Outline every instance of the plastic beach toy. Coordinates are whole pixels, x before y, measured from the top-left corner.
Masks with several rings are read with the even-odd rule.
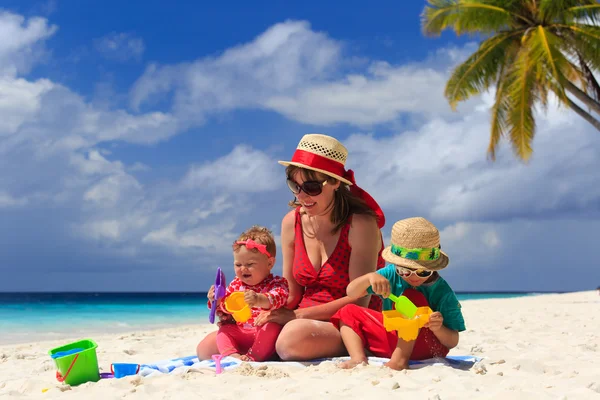
[[[112,363],[111,366],[111,372],[115,378],[122,378],[126,376],[135,375],[139,372],[140,368],[140,364],[126,363]]]
[[[231,313],[236,321],[240,323],[243,323],[249,320],[251,316],[251,309],[246,303],[244,299],[244,292],[234,292],[227,296],[224,300],[225,307],[227,311]]]
[[[73,386],[88,382],[97,382],[100,378],[96,351],[97,345],[94,341],[88,339],[75,342],[49,350],[49,355],[54,361],[57,367],[56,378],[58,381]]]
[[[217,270],[214,288],[214,300],[212,303],[210,312],[209,316],[209,320],[211,324],[215,322],[215,315],[217,306],[220,300],[225,296],[226,292],[226,280],[225,276],[220,267],[218,267]]]
[[[221,361],[221,359],[224,357],[220,354],[216,354],[211,357],[215,363],[215,370],[216,374],[220,374],[222,372]]]
[[[383,324],[387,331],[396,331],[399,337],[406,341],[416,340],[419,330],[429,321],[430,316],[433,312],[430,307],[417,307],[406,296],[397,296],[390,294],[389,299],[395,302],[395,310],[383,311]]]
[[[411,300],[410,300],[405,296],[400,296],[398,297],[390,293],[389,298],[391,300],[395,303],[395,307],[396,311],[400,312],[405,318],[412,319],[415,315],[418,309]]]

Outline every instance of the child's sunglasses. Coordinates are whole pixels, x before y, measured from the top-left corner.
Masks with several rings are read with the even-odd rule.
[[[412,274],[415,274],[417,277],[422,278],[426,278],[431,276],[433,272],[433,271],[428,270],[424,269],[420,269],[416,270],[396,265],[396,269],[398,274],[403,277],[408,277]]]
[[[326,180],[322,182],[316,181],[305,181],[300,185],[288,177],[286,181],[289,188],[294,195],[299,195],[300,191],[304,191],[308,196],[317,196],[321,194],[323,186],[328,182]]]

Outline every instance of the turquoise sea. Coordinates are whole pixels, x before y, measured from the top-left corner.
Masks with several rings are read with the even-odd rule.
[[[208,324],[208,310],[206,306],[206,293],[0,293],[0,345],[10,343],[34,341],[66,337],[85,336],[102,333],[124,332],[177,325],[200,324]],[[456,293],[461,301],[476,299],[505,298],[536,295],[533,293]]]

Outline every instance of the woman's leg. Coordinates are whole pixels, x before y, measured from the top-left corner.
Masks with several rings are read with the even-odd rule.
[[[346,354],[339,330],[334,325],[329,322],[305,319],[297,319],[289,322],[284,326],[276,342],[276,350],[281,359],[286,361],[297,360],[309,360],[319,358],[342,356]]]
[[[197,346],[197,355],[199,360],[209,360],[213,354],[220,354],[216,344],[217,330],[208,334]]]

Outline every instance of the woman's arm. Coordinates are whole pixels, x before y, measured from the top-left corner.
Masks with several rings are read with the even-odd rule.
[[[289,290],[289,294],[286,306],[286,308],[293,309],[300,303],[304,290],[302,286],[298,284],[293,275],[294,246],[295,238],[295,210],[292,210],[285,215],[282,221],[281,234],[282,267],[283,273],[283,277],[287,279]]]
[[[334,300],[327,303],[316,306],[301,308],[294,310],[296,320],[297,319],[311,319],[316,320],[327,321],[340,309],[344,306],[351,303],[356,303],[358,299],[354,299],[346,296],[339,299]]]
[[[352,225],[349,234],[349,244],[352,250],[349,265],[349,278],[351,282],[360,277],[377,270],[378,255],[381,249],[381,234],[376,221],[372,216],[359,214],[354,214],[352,220]],[[370,296],[364,296],[357,300],[356,304],[366,307],[370,301]]]

